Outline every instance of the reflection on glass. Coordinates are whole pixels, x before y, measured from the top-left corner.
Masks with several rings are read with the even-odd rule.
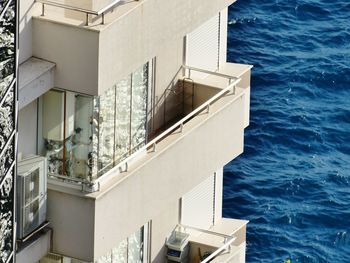
[[[129,77],[119,82],[116,86],[116,100],[117,104],[116,111],[116,131],[115,144],[116,148],[115,157],[116,161],[119,161],[125,158],[128,153],[129,153],[130,149],[129,145],[130,145],[130,118],[131,102],[130,95],[131,90],[130,87],[131,75]]]
[[[128,254],[127,247],[128,249],[128,243],[127,238],[120,243],[118,247],[112,249],[112,259],[111,263],[118,262],[127,262]]]
[[[134,73],[132,77],[132,102],[131,125],[131,148],[133,152],[144,145],[146,138],[146,129],[147,109],[147,105],[148,75],[148,63],[137,70]]]
[[[60,175],[88,180],[93,180],[105,173],[145,144],[146,140],[147,108],[148,101],[149,77],[148,62],[135,72],[119,82],[113,87],[107,90],[102,96],[94,97],[61,90],[51,90],[42,96],[39,103],[39,123],[42,127],[39,137],[38,146],[39,152],[48,158],[48,170],[51,175]]]
[[[113,164],[114,152],[114,140],[115,118],[115,88],[111,88],[106,91],[106,93],[100,96],[99,105],[99,131],[98,129],[99,135],[98,158],[98,166],[99,164],[98,171],[102,170],[105,172],[112,168]]]
[[[42,135],[44,142],[44,148],[42,154],[47,157],[48,163],[48,169],[49,173],[58,174],[62,175],[65,174],[64,163],[63,161],[64,149],[64,96],[65,98],[64,92],[60,91],[52,90],[43,95],[42,102]]]
[[[73,149],[72,156],[73,154],[73,164],[72,164],[75,176],[78,177],[83,178],[87,176],[92,177],[92,135],[93,129],[92,125],[93,107],[93,101],[92,97],[85,96],[81,95],[75,95],[75,105],[74,128],[74,135],[72,139]]]
[[[119,243],[119,245],[114,248],[109,252],[94,263],[143,263],[143,226],[142,228],[130,236]]]
[[[78,95],[72,92],[56,90],[51,90],[43,95],[41,101],[42,142],[43,146],[38,145],[39,151],[43,155],[47,157],[48,161],[48,173],[88,179],[92,176],[92,142],[93,124],[92,120],[93,110],[93,98],[88,96]]]
[[[143,241],[142,232],[143,232],[141,228],[140,230],[133,234],[128,238],[128,262],[142,263],[142,245]]]

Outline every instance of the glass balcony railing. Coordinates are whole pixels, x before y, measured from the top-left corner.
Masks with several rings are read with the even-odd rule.
[[[118,163],[146,144],[146,130],[148,126],[147,104],[151,89],[150,75],[152,63],[147,63],[109,89],[101,96],[95,97],[57,89],[51,90],[43,95],[39,100],[38,153],[48,159],[48,172],[49,176],[68,181],[89,184],[111,169]]]
[[[167,97],[163,99],[164,119],[163,126],[154,132],[154,127],[151,128],[155,113],[154,108],[160,106],[152,102],[152,63],[147,63],[132,74],[118,83],[99,98],[60,90],[52,90],[45,94],[39,101],[39,125],[38,148],[39,154],[47,157],[49,177],[79,185],[83,190],[90,191],[98,190],[99,185],[119,173],[128,171],[128,167],[141,157],[156,150],[158,143],[171,134],[182,130],[183,126],[194,117],[204,112],[209,112],[211,105],[224,96],[230,93],[235,94],[237,85],[241,79],[224,74],[183,66],[182,70],[184,75],[173,90],[164,90]],[[212,92],[205,91],[201,96],[201,101],[194,94],[194,82],[192,75],[195,72],[221,79],[221,83],[225,83],[223,88],[216,88]],[[196,82],[198,95],[201,89],[206,89]],[[209,98],[205,102],[204,98]]]

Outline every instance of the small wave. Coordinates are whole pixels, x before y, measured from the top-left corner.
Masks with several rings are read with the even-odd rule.
[[[294,263],[350,262],[350,173],[350,45],[350,30],[349,23],[350,3],[346,0],[325,1],[321,0],[261,1],[248,0],[236,2],[229,10],[228,60],[240,63],[253,64],[251,103],[251,124],[245,131],[245,153],[225,167],[223,215],[229,217],[250,219],[247,235],[247,262],[280,263],[289,258]]]

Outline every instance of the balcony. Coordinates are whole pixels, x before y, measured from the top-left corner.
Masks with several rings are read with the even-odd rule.
[[[243,152],[244,129],[249,121],[249,86],[251,66],[229,63],[217,72],[184,67],[180,70],[184,74],[175,87],[166,93],[177,94],[172,101],[168,94],[167,111],[164,123],[171,124],[159,130],[148,143],[137,150],[105,173],[90,181],[67,177],[51,176],[49,180],[48,201],[48,218],[56,232],[53,238],[53,252],[92,262],[104,255],[110,248],[114,247],[125,237],[150,220],[158,217],[172,205],[176,205],[180,197],[197,185],[215,171]],[[154,227],[161,227],[156,224],[177,224],[177,217],[173,215],[166,220],[153,221]],[[163,237],[154,237],[156,243],[164,241]],[[179,106],[176,98],[183,98]],[[72,240],[68,245],[66,240]]]
[[[174,234],[178,233],[187,239],[182,241],[187,242],[188,246],[185,257],[187,257],[192,262],[200,262],[205,263],[209,262],[216,263],[245,262],[246,232],[246,226],[249,221],[243,220],[222,218],[218,221],[209,230],[178,224],[172,233]],[[171,236],[167,240],[166,244],[170,244],[170,251],[176,253],[179,248],[171,246]],[[182,244],[184,247],[186,244]]]
[[[164,64],[158,68],[160,75],[168,75],[172,73],[175,66],[180,67],[182,63],[183,49],[183,37],[235,1],[231,0],[207,1],[194,0],[162,1],[151,0],[143,1],[108,2],[117,4],[111,8],[105,1],[91,1],[86,1],[87,5],[77,5],[83,1],[69,0],[64,4],[60,1],[50,1],[38,0],[34,5],[33,28],[33,56],[56,63],[55,87],[68,88],[72,91],[93,95],[100,95],[120,80],[120,78],[136,70],[138,66],[161,54],[165,54],[167,50],[173,50],[174,54],[167,58],[173,61],[174,67],[170,68]]]

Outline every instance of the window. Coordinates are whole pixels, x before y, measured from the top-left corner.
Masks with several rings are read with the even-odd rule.
[[[49,174],[55,176],[67,176],[91,181],[105,173],[131,154],[147,143],[147,127],[150,117],[147,113],[152,89],[151,79],[152,63],[147,63],[106,91],[103,95],[96,97],[55,89],[44,94],[39,101],[38,153],[48,158],[48,166]]]
[[[94,263],[142,263],[147,262],[147,255],[148,255],[147,251],[148,223],[142,227],[137,231],[124,240],[117,246],[104,256],[99,259]]]

